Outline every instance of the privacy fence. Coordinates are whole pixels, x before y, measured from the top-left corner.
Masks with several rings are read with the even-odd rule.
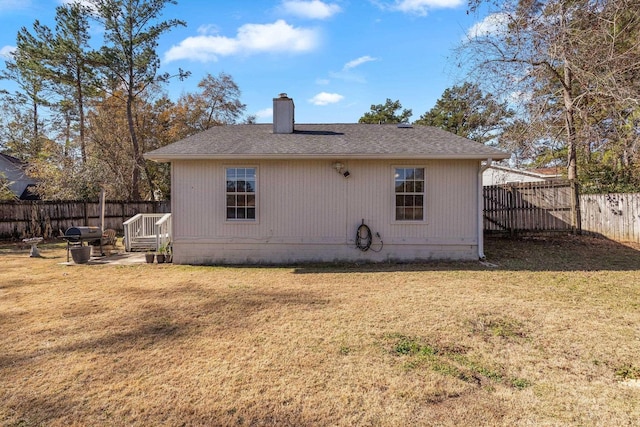
[[[47,238],[56,237],[64,233],[66,229],[72,226],[101,226],[101,210],[99,201],[12,201],[10,202],[0,202],[0,239],[20,239],[28,237],[43,237]],[[104,208],[104,229],[114,229],[120,236],[123,231],[123,222],[139,213],[165,213],[170,212],[170,202],[166,201],[153,202],[149,201],[106,201]]]
[[[581,195],[580,200],[582,215],[582,226],[583,230],[591,233],[602,235],[616,241],[631,241],[640,243],[640,193],[627,193],[625,194],[611,194]]]
[[[570,231],[579,230],[579,222],[576,207],[577,188],[572,182],[563,180],[490,186],[484,187],[484,227],[487,232],[512,234]]]
[[[640,193],[620,194],[578,194],[578,187],[569,180],[553,181],[490,186],[484,188],[484,224],[486,232],[507,234],[511,235],[579,231],[604,236],[613,240],[640,242]]]

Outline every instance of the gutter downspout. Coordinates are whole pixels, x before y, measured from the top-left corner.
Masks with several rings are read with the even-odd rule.
[[[484,206],[483,183],[482,177],[485,170],[491,166],[492,162],[492,158],[488,158],[484,166],[481,163],[478,174],[478,217],[477,230],[478,252],[478,256],[479,260],[483,260],[486,258],[484,252],[484,221],[483,214]]]

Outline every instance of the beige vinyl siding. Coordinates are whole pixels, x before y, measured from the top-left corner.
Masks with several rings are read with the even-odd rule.
[[[176,262],[200,263],[217,262],[269,262],[363,260],[379,261],[395,259],[404,260],[428,258],[473,258],[477,253],[477,186],[478,160],[427,160],[348,160],[337,158],[333,160],[265,160],[238,162],[209,160],[173,162],[173,184],[172,199],[174,234],[174,249]],[[227,221],[225,217],[225,167],[250,167],[257,167],[257,214],[255,223]],[[425,221],[404,223],[394,220],[394,170],[396,166],[425,167],[426,204]],[[362,252],[354,247],[356,229],[364,221],[373,232],[381,235],[385,245],[381,252]],[[351,177],[345,178],[332,167],[335,161],[343,162]]]

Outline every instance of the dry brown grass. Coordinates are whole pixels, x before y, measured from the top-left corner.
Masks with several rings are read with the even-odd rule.
[[[66,256],[63,246],[44,246],[42,259],[29,259],[27,249],[0,248],[0,424],[5,426],[68,425],[349,425],[632,425],[640,421],[640,390],[622,381],[640,377],[640,253],[636,248],[590,238],[487,241],[487,253],[495,268],[472,263],[411,265],[311,266],[256,268],[161,265],[115,266],[60,266]]]

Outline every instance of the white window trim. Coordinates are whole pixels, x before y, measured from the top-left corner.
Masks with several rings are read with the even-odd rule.
[[[391,214],[392,224],[403,225],[424,225],[428,223],[427,220],[427,166],[423,164],[418,165],[410,164],[401,164],[397,165],[391,165]],[[396,219],[396,198],[395,173],[397,168],[407,169],[412,168],[420,168],[424,170],[424,183],[422,195],[423,195],[423,219],[419,220],[400,220]]]
[[[232,224],[259,224],[259,196],[260,192],[259,175],[259,169],[258,165],[248,164],[224,164],[222,168],[223,180],[223,196],[222,200],[223,212],[223,216],[225,223]],[[233,168],[233,169],[244,168],[253,168],[256,170],[255,195],[255,219],[231,219],[227,218],[227,205],[226,201],[227,195],[226,187],[227,175],[227,170]]]

